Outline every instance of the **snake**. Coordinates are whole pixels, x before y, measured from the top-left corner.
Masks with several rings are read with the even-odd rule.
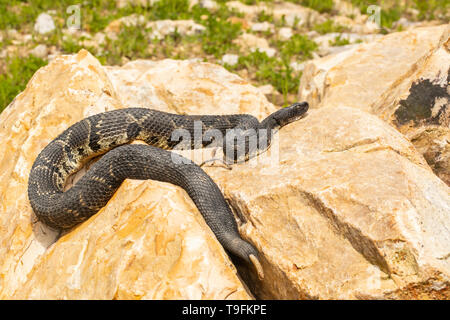
[[[50,227],[61,231],[68,230],[86,220],[104,207],[125,179],[154,180],[171,183],[184,189],[192,200],[219,242],[227,251],[254,266],[259,277],[263,278],[264,274],[257,249],[247,241],[241,238],[235,218],[231,209],[218,186],[203,169],[192,161],[174,152],[181,143],[174,134],[177,130],[192,135],[199,134],[195,130],[201,128],[200,141],[182,142],[189,148],[201,148],[221,143],[224,151],[224,161],[234,164],[244,162],[269,148],[274,133],[282,127],[305,116],[308,106],[307,102],[299,102],[273,112],[261,122],[255,117],[248,114],[216,115],[183,115],[164,112],[148,108],[125,108],[102,112],[85,118],[70,126],[44,147],[35,160],[30,171],[28,183],[28,198],[37,219]],[[98,156],[101,156],[78,181],[68,189],[64,189],[69,177],[82,168],[88,160]],[[214,138],[220,135],[207,135],[212,129],[224,136],[221,142]],[[254,137],[259,140],[257,145],[248,142]],[[130,144],[136,140],[144,141],[144,144]],[[230,136],[230,132],[239,133]]]

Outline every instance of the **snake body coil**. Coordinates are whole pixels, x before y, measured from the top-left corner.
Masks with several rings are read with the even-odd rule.
[[[94,115],[77,122],[62,133],[42,150],[33,164],[29,177],[28,196],[32,207],[39,220],[54,228],[61,229],[68,229],[87,219],[106,205],[109,200],[125,179],[149,179],[172,183],[181,187],[189,194],[207,223],[225,249],[249,262],[253,262],[261,276],[262,270],[257,259],[258,255],[257,250],[249,243],[241,239],[232,213],[217,185],[199,166],[184,158],[181,163],[173,161],[172,152],[166,151],[174,148],[180,142],[171,140],[172,132],[177,129],[184,129],[193,135],[195,122],[201,123],[203,133],[212,128],[218,130],[226,136],[226,131],[230,129],[276,129],[304,115],[308,108],[307,103],[298,103],[274,113],[261,122],[251,115],[191,116],[171,114],[144,108],[132,108],[115,110]],[[87,159],[107,153],[97,161],[79,181],[67,191],[63,191],[68,176],[80,169]],[[245,148],[245,158],[253,156],[258,151]],[[149,145],[128,145],[133,140],[142,140]],[[205,139],[200,146],[192,144],[192,148],[208,145],[212,140]],[[270,143],[271,134],[267,138]]]

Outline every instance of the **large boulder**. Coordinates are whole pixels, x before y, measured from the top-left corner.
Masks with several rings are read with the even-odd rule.
[[[135,61],[120,67],[102,67],[95,58],[83,50],[76,55],[59,57],[46,67],[38,71],[26,88],[0,116],[0,136],[2,140],[0,162],[0,232],[2,260],[0,264],[0,298],[154,298],[247,299],[251,297],[281,299],[433,298],[446,299],[450,298],[450,192],[448,186],[435,176],[423,157],[405,137],[380,119],[363,111],[348,107],[335,107],[312,110],[307,117],[280,130],[269,151],[228,171],[219,165],[204,167],[222,190],[234,211],[242,236],[255,244],[260,253],[265,277],[259,280],[253,269],[237,260],[232,263],[185,192],[173,185],[152,181],[126,181],[104,208],[91,218],[61,237],[35,220],[26,195],[28,174],[32,163],[39,151],[62,130],[83,117],[106,110],[139,106],[179,113],[202,114],[250,113],[261,119],[276,110],[256,88],[219,66],[191,61]],[[195,161],[203,161],[208,152],[198,151],[191,154]]]
[[[230,1],[225,4],[231,10],[235,10],[245,15],[247,20],[255,20],[259,13],[263,13],[273,15],[274,19],[281,22],[284,21],[289,26],[293,26],[312,25],[316,23],[322,23],[327,20],[315,10],[289,2],[276,2],[272,3],[266,2],[261,2],[254,5],[246,5],[239,1]]]
[[[299,99],[308,101],[313,108],[346,106],[360,109],[376,115],[394,126],[407,137],[423,155],[436,174],[450,186],[450,113],[449,109],[450,93],[449,85],[450,79],[450,24],[441,26],[418,28],[403,32],[393,33],[370,43],[361,45],[347,51],[312,61],[305,66],[299,90]]]
[[[86,51],[82,50],[76,55],[59,57],[35,74],[24,91],[0,114],[0,138],[3,142],[0,147],[0,244],[0,298],[17,299],[113,299],[248,299],[252,297],[237,276],[236,270],[191,200],[184,191],[169,184],[152,181],[126,181],[104,209],[86,222],[59,238],[57,233],[36,220],[27,198],[27,187],[28,175],[34,160],[43,147],[70,125],[87,116],[100,112],[124,107],[107,73],[97,60]],[[209,97],[214,97],[216,89],[208,84],[216,78],[213,73],[205,76],[206,80],[198,77],[199,86],[210,93]],[[227,96],[232,96],[235,88],[241,86],[241,80],[233,84],[221,78],[222,84],[229,87]],[[192,99],[204,93],[193,90],[191,94]],[[256,107],[261,95],[254,89]],[[244,98],[252,100],[249,94]]]

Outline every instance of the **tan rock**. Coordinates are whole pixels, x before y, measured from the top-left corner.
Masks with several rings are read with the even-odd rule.
[[[7,299],[190,299],[247,299],[251,297],[237,276],[236,270],[204,221],[193,203],[184,191],[171,185],[152,181],[126,181],[104,209],[96,215],[56,241],[57,234],[42,224],[36,222],[27,198],[27,183],[29,171],[35,158],[42,148],[68,126],[85,117],[99,112],[123,107],[105,69],[86,51],[82,50],[76,55],[59,57],[35,74],[25,90],[0,115],[0,139],[6,142],[0,146],[0,176],[3,181],[0,185],[0,256],[0,298]],[[212,91],[207,80],[198,78],[196,90],[192,90],[191,98]],[[224,80],[221,85],[231,92],[237,87],[248,85],[242,81],[228,82]],[[249,92],[242,100],[257,109],[257,103]]]
[[[191,8],[196,5],[200,6],[199,7],[207,9],[213,11],[217,9],[219,5],[213,0],[189,0],[189,7]]]
[[[391,34],[370,43],[362,45],[339,54],[312,61],[305,66],[299,90],[299,99],[308,101],[313,108],[347,106],[364,110],[377,115],[395,126],[409,138],[423,154],[438,176],[450,185],[449,118],[449,100],[448,77],[450,65],[449,45],[450,25],[442,25],[437,27],[417,28],[409,31]]]
[[[364,34],[376,34],[380,31],[381,27],[376,22],[371,19],[366,15],[358,15],[353,19],[349,18],[348,16],[337,15],[332,17],[335,24],[345,27],[349,31],[353,33]]]

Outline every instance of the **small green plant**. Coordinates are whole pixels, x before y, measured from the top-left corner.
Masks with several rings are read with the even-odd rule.
[[[381,9],[381,25],[382,27],[391,29],[393,27],[393,23],[399,20],[402,14],[403,9],[397,6],[394,6],[394,7],[386,9],[386,10]]]
[[[344,46],[350,44],[350,41],[346,38],[342,38],[340,34],[338,37],[337,35],[333,41],[329,40],[329,44],[332,46]]]
[[[333,0],[292,0],[291,2],[299,3],[300,4],[304,6],[309,7],[321,13],[330,12],[332,11],[333,7]]]
[[[31,55],[24,58],[19,57],[7,58],[6,61],[7,68],[5,73],[0,74],[0,112],[13,100],[16,95],[24,89],[27,83],[32,76],[40,67],[45,66],[47,62]]]
[[[122,57],[125,57],[129,59],[136,59],[149,57],[151,55],[147,50],[149,42],[146,36],[146,32],[142,26],[127,26],[123,25],[117,39],[114,40],[107,38],[103,50],[105,59],[108,64],[121,64]]]

